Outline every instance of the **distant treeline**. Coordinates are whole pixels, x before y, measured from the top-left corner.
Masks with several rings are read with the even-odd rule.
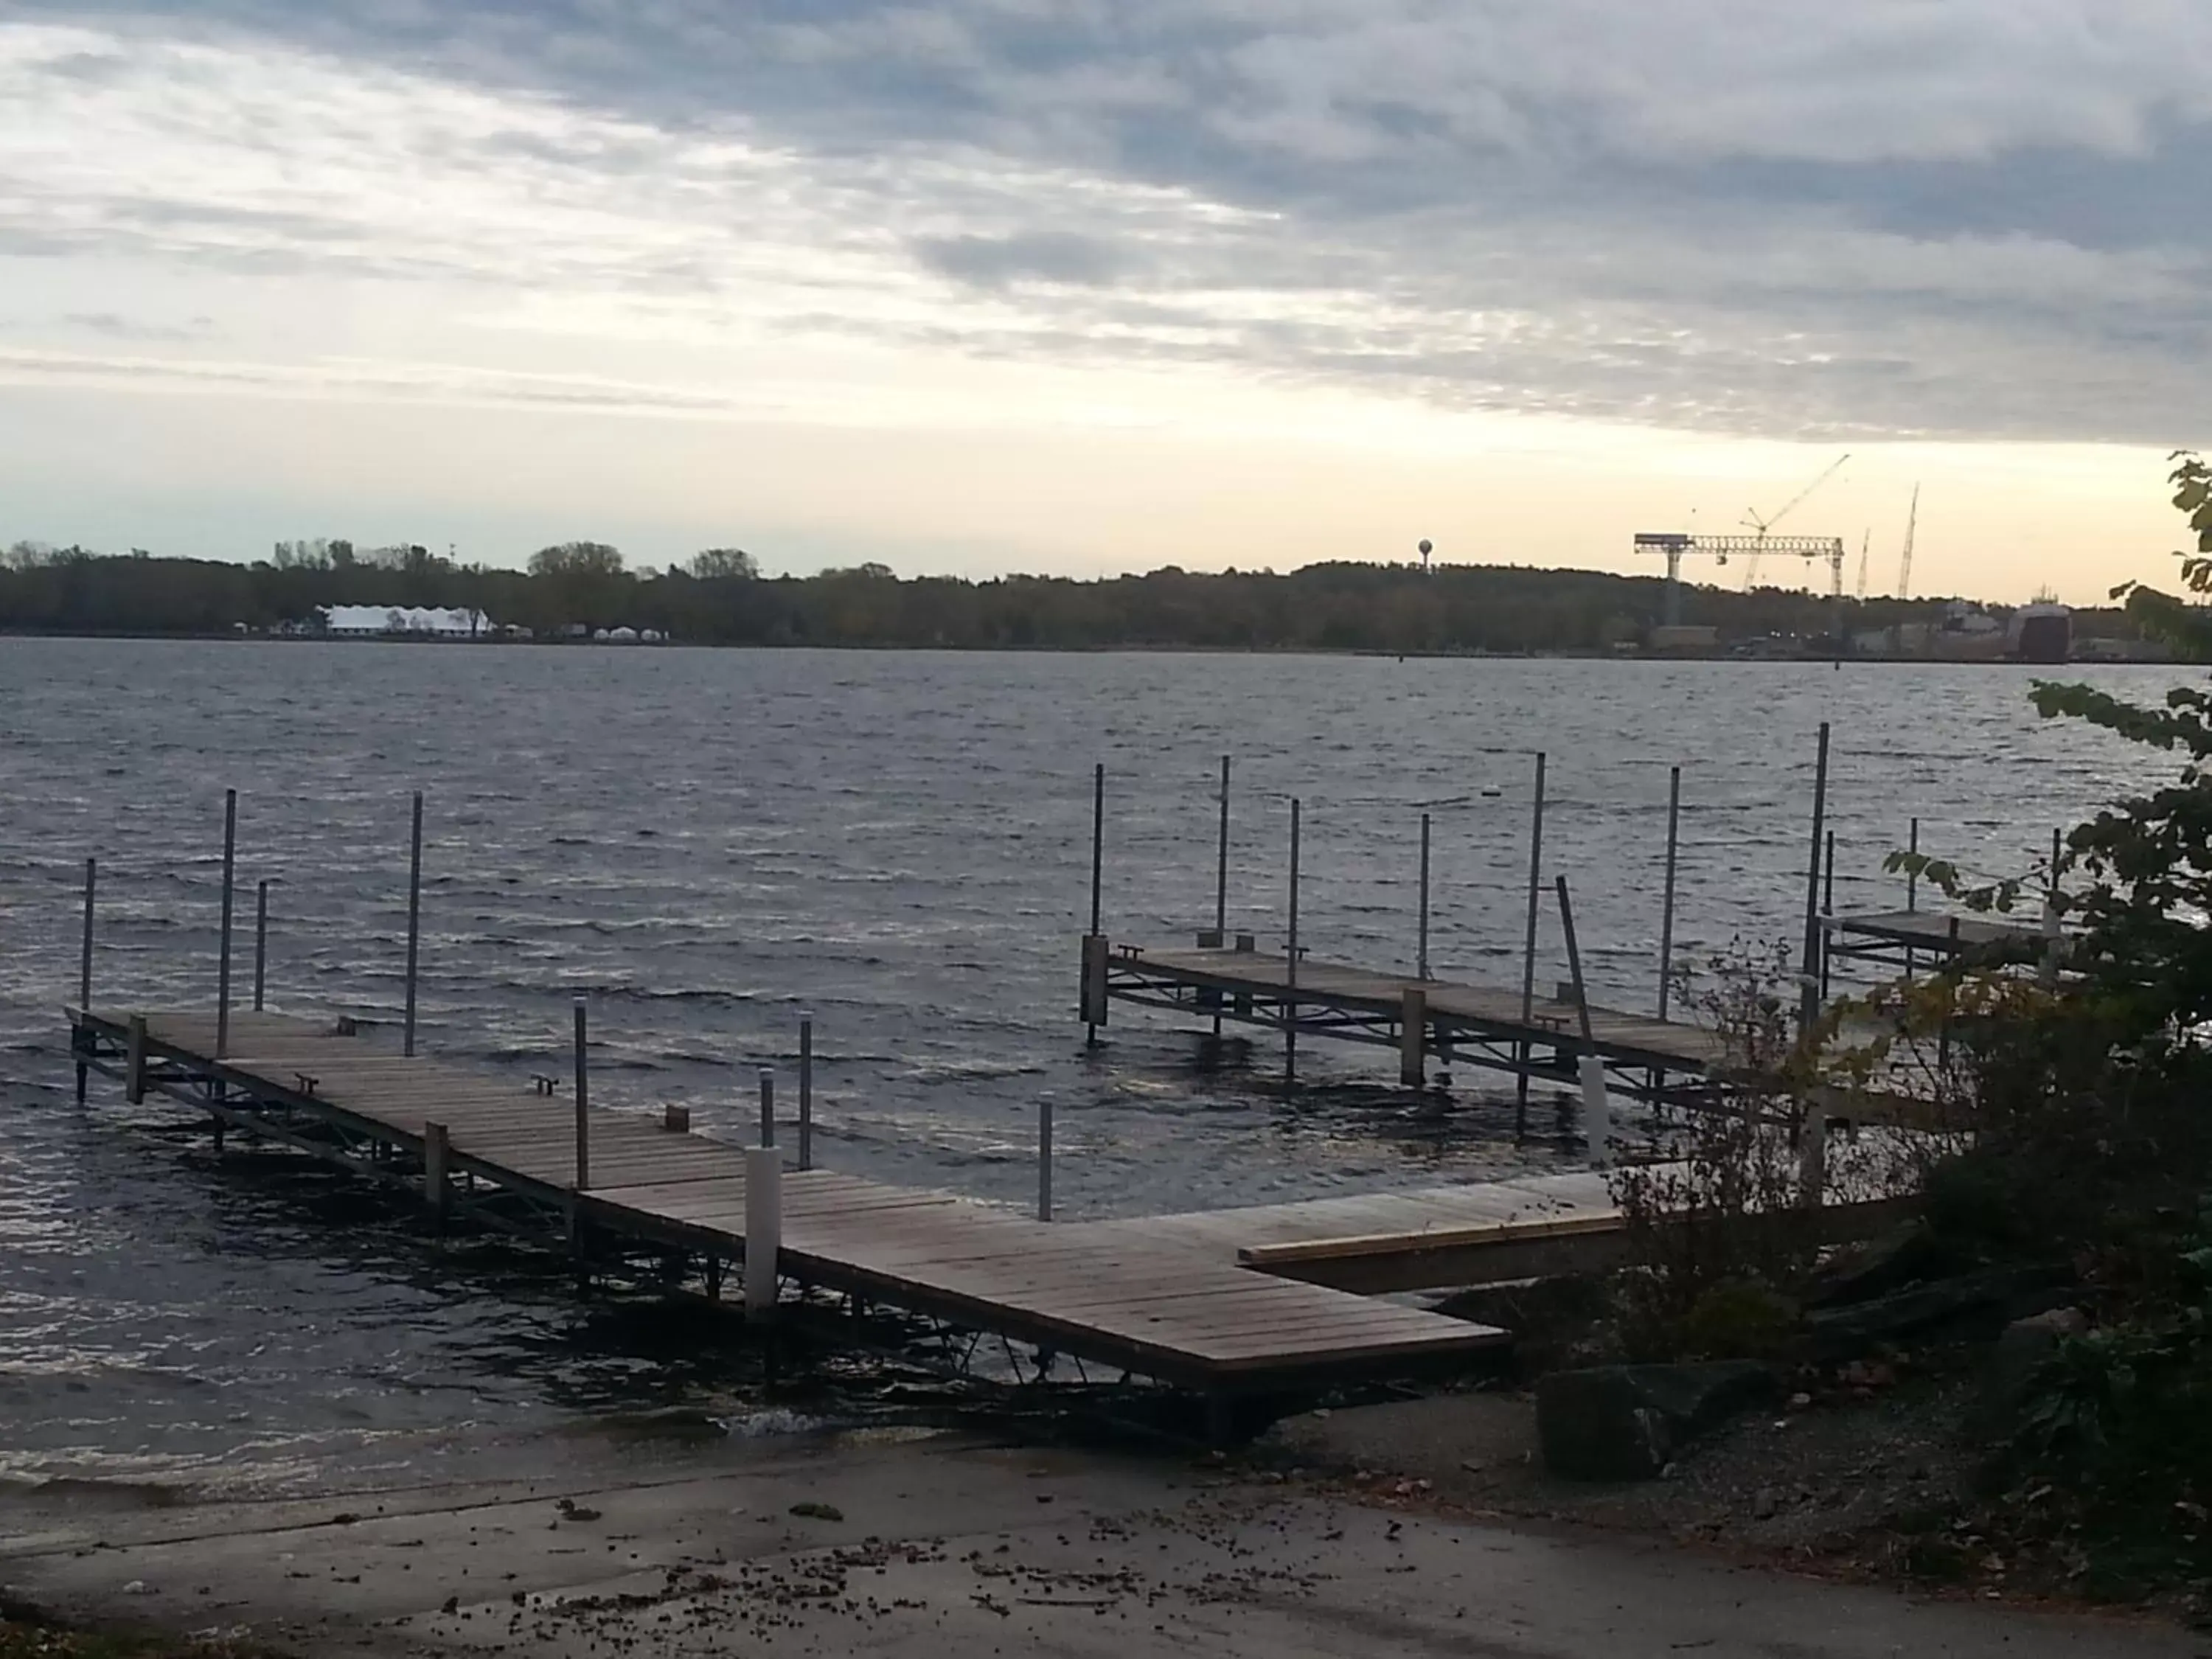
[[[605,544],[572,543],[541,550],[525,570],[459,564],[419,546],[362,550],[332,540],[279,544],[271,557],[252,564],[15,545],[0,562],[0,629],[24,632],[204,635],[311,628],[319,607],[343,605],[470,608],[546,639],[624,625],[690,643],[980,648],[1153,647],[1239,649],[1527,653],[1598,651],[1642,640],[1662,613],[1661,578],[1494,566],[1414,567],[1326,562],[1289,572],[1188,573],[1175,568],[1095,580],[1033,576],[902,579],[872,563],[805,577],[763,578],[745,552],[711,549],[670,571],[633,570]],[[1822,635],[1836,624],[1832,602],[1805,592],[1687,587],[1682,596],[1682,622],[1717,627],[1725,640],[1765,635]],[[1846,629],[1933,617],[1942,602],[1872,599],[1843,605]],[[2119,617],[2077,613],[2077,632],[2124,631]]]

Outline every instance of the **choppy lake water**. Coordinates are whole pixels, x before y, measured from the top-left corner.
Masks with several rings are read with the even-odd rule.
[[[749,1121],[757,1066],[792,1066],[799,1010],[816,1016],[820,1160],[854,1172],[1020,1202],[1031,1192],[1035,1103],[1054,1096],[1063,1214],[1144,1213],[1474,1176],[1553,1155],[1511,1145],[1510,1107],[1474,1073],[1446,1100],[1398,1091],[1388,1056],[1310,1048],[1289,1099],[1272,1044],[1214,1067],[1168,1022],[1117,1012],[1105,1046],[1086,1054],[1074,1016],[1077,941],[1088,913],[1091,763],[1109,766],[1105,929],[1117,939],[1181,940],[1212,919],[1218,757],[1235,756],[1229,926],[1280,939],[1291,796],[1304,802],[1301,938],[1318,956],[1412,966],[1419,813],[1434,819],[1432,972],[1518,982],[1534,750],[1550,754],[1545,871],[1568,875],[1593,994],[1632,1007],[1654,998],[1668,766],[1684,769],[1679,947],[1793,936],[1803,890],[1814,729],[1832,720],[1839,907],[1899,902],[1879,861],[1920,815],[1924,848],[1991,871],[2024,867],[2058,824],[2162,769],[2155,757],[2029,709],[2027,671],[1983,667],[1103,655],[769,653],[0,640],[0,1474],[70,1471],[116,1480],[284,1481],[334,1452],[366,1461],[427,1431],[521,1428],[605,1402],[744,1395],[744,1360],[700,1340],[696,1322],[579,1302],[548,1264],[495,1245],[439,1246],[414,1219],[337,1177],[143,1132],[110,1090],[75,1110],[62,1004],[75,993],[82,859],[101,860],[96,994],[142,1006],[212,1001],[223,789],[240,790],[241,917],[258,879],[272,881],[271,1005],[395,1018],[402,994],[409,791],[428,794],[421,1040],[428,1050],[516,1075],[560,1067],[572,997],[593,1000],[595,1101],[690,1103],[696,1126],[735,1137]],[[2173,670],[2098,670],[2098,684],[2154,696]],[[1557,920],[1546,905],[1540,980],[1565,976]]]

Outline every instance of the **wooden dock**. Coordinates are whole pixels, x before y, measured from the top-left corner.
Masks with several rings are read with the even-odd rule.
[[[1139,1237],[1175,1243],[1282,1276],[1368,1295],[1448,1288],[1610,1269],[1630,1260],[1626,1224],[1601,1171],[1572,1170],[1400,1191],[1075,1224],[1070,1227],[1109,1240]],[[1818,1230],[1830,1242],[1865,1236],[1900,1215],[1902,1198],[1829,1194]]]
[[[1257,1025],[1306,1036],[1364,1043],[1399,1051],[1402,1080],[1418,1085],[1431,1056],[1572,1086],[1577,1081],[1577,1059],[1585,1050],[1585,1011],[1571,1000],[1537,994],[1526,1006],[1520,991],[1393,975],[1346,964],[1237,948],[1156,949],[1090,941],[1083,1016],[1102,1025],[1110,1001],[1165,1010],[1186,1016]],[[1702,1027],[1594,1006],[1587,1009],[1588,1047],[1601,1059],[1617,1091],[1643,1098],[1674,1085],[1707,1085],[1724,1074],[1729,1056],[1723,1039]]]
[[[1881,913],[1833,915],[1823,918],[1828,956],[1905,964],[1919,958],[1939,963],[1967,951],[2008,945],[2028,945],[2045,936],[2037,924],[2000,916],[1958,915],[1911,909]]]
[[[747,1231],[745,1150],[632,1113],[577,1108],[542,1079],[534,1086],[426,1058],[393,1055],[333,1023],[234,1011],[221,1054],[213,1014],[71,1009],[74,1049],[81,1068],[121,1078],[131,1099],[153,1092],[206,1112],[223,1129],[284,1143],[367,1174],[421,1189],[428,1201],[556,1242],[586,1261],[641,1253],[655,1260],[659,1277],[720,1297],[726,1272],[744,1264]],[[942,1193],[908,1189],[817,1170],[781,1175],[781,1278],[1200,1393],[1212,1399],[1293,1391],[1359,1376],[1396,1375],[1456,1364],[1507,1340],[1504,1332],[1257,1270],[1194,1238],[1163,1231],[1042,1222]]]

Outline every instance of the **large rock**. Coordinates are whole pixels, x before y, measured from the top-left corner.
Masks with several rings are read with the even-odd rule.
[[[2087,1317],[2078,1307],[2066,1306],[2014,1321],[2006,1327],[1991,1350],[1984,1368],[1979,1395],[1969,1424],[1971,1433],[1985,1444],[2010,1440],[2019,1430],[2021,1415],[2039,1372],[2066,1338],[2081,1334],[2088,1328]]]
[[[1573,1478],[1599,1480],[1645,1479],[1660,1474],[1683,1444],[1715,1427],[1737,1412],[1772,1396],[1776,1384],[1771,1372],[1754,1361],[1663,1365],[1615,1365],[1552,1373],[1540,1379],[1536,1389],[1538,1435],[1547,1465],[1553,1472]]]
[[[1862,1352],[1877,1344],[1940,1334],[1972,1338],[1993,1338],[2013,1319],[2044,1310],[2064,1295],[2065,1268],[2055,1264],[1985,1270],[1941,1279],[1852,1304],[1814,1310],[1805,1317],[1805,1327],[1817,1357],[1831,1360]]]
[[[1844,1247],[1818,1270],[1804,1299],[1810,1307],[1820,1308],[1858,1304],[1954,1273],[1960,1267],[1956,1251],[1941,1241],[1925,1223],[1916,1219],[1904,1224],[1876,1237]]]

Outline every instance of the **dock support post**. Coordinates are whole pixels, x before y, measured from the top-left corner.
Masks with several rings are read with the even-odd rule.
[[[79,1009],[88,1012],[91,1004],[97,865],[95,858],[88,856],[85,861],[80,961]]]
[[[573,1011],[573,1060],[574,1129],[574,1190],[580,1194],[589,1188],[589,1152],[586,1000],[580,995],[574,999]]]
[[[1808,1105],[1800,1133],[1799,1167],[1800,1200],[1803,1206],[1817,1212],[1822,1206],[1826,1180],[1826,1152],[1827,1125],[1826,1109],[1817,1102]]]
[[[135,1106],[143,1103],[145,1091],[144,1083],[148,1035],[145,1017],[134,1013],[128,1018],[126,1042],[125,1086],[126,1101]]]
[[[226,791],[224,842],[222,885],[218,981],[218,998],[216,1058],[221,1060],[228,1054],[234,889],[234,869],[237,792],[233,789]]]
[[[1407,1086],[1419,1087],[1425,1082],[1426,1008],[1425,990],[1415,986],[1402,988],[1401,1000],[1401,1082]]]
[[[269,881],[264,878],[258,882],[254,960],[253,1007],[256,1012],[263,1012],[265,1006],[266,958],[268,915]]]
[[[1539,915],[1547,755],[1540,750],[1536,754],[1525,933],[1521,1021],[1525,1030],[1533,1023],[1535,951]],[[1525,1135],[1529,1088],[1528,1071],[1532,1052],[1525,1038],[1516,1044],[1516,1139]]]
[[[88,1017],[91,1003],[97,859],[88,855],[85,865],[80,963],[79,1009]],[[81,1057],[76,1064],[76,1099],[80,1107],[87,1102],[89,1066]],[[80,1054],[86,1052],[82,1045],[91,1040],[88,1034],[79,1033],[75,1044]]]
[[[2045,988],[2056,988],[2063,945],[2060,904],[2059,872],[2063,854],[2063,830],[2054,828],[2051,836],[2050,876],[2042,910],[2041,928],[2045,946],[2038,978]]]
[[[1231,757],[1224,754],[1220,758],[1220,781],[1218,793],[1218,828],[1214,931],[1223,943],[1226,943],[1226,887],[1229,848],[1231,775]],[[1217,1041],[1222,1034],[1222,1016],[1217,1012],[1212,1019],[1212,1035]]]
[[[1041,1223],[1053,1220],[1053,1170],[1054,1100],[1050,1091],[1041,1092],[1038,1102],[1038,1184],[1037,1218]]]
[[[1094,769],[1094,806],[1090,929],[1087,938],[1095,940],[1102,935],[1103,840],[1103,830],[1105,767],[1099,762]],[[1086,1011],[1086,1047],[1096,1047],[1098,1019],[1091,1018],[1091,1011]]]
[[[1657,1016],[1662,1023],[1668,1018],[1671,992],[1671,959],[1677,881],[1681,769],[1678,764],[1670,769],[1666,854],[1664,871],[1660,957],[1660,979]]]
[[[1834,898],[1836,837],[1833,830],[1826,832],[1822,914],[1824,921],[1820,956],[1820,992],[1824,1003],[1830,993],[1830,975],[1829,927],[1834,916]]]
[[[423,799],[422,792],[416,791],[412,799],[409,898],[404,994],[404,1054],[410,1058],[416,1053],[416,1043]]]
[[[1291,831],[1285,1018],[1286,1084],[1295,1080],[1297,1022],[1297,1000],[1302,803],[1295,797],[1291,803]]]
[[[425,1197],[434,1217],[441,1224],[447,1216],[449,1197],[448,1174],[450,1147],[448,1127],[441,1122],[426,1121],[423,1131]]]
[[[766,1322],[773,1317],[776,1299],[781,1228],[781,1155],[772,1145],[745,1151],[744,1294],[747,1320]]]
[[[763,1066],[757,1069],[759,1107],[759,1146],[772,1149],[775,1145],[775,1119],[774,1090],[774,1073],[772,1067]]]
[[[1431,815],[1424,811],[1420,822],[1420,847],[1419,876],[1419,916],[1417,956],[1417,978],[1425,982],[1429,980],[1430,882],[1431,872]]]
[[[1826,824],[1826,800],[1830,749],[1830,725],[1824,720],[1819,727],[1814,803],[1800,980],[1801,986],[1800,1040],[1808,1039],[1818,1018],[1820,1003],[1820,975],[1823,940],[1818,908],[1822,847]]]
[[[813,1020],[811,1012],[801,1014],[799,1027],[798,1143],[798,1168],[802,1171],[812,1170],[812,1108]]]
[[[1917,869],[1908,867],[1906,909],[1909,914],[1917,911]],[[1911,819],[1907,853],[1917,855],[1919,850],[1919,836],[1920,819],[1916,816]],[[1905,948],[1905,976],[1909,981],[1914,970],[1916,952],[1909,943]]]
[[[1947,1069],[1949,1062],[1951,1045],[1951,1012],[1947,1006],[1942,1017],[1939,1031],[1939,1069]],[[1946,969],[1956,961],[1959,954],[1960,928],[1959,918],[1954,915],[1948,920],[1947,936],[1948,947],[1945,963]],[[1954,994],[1957,981],[1953,980],[1953,991]]]
[[[1610,1164],[1611,1122],[1610,1106],[1603,1062],[1595,1044],[1586,984],[1583,977],[1567,880],[1562,873],[1555,882],[1582,1040],[1582,1051],[1577,1062],[1577,1073],[1583,1100],[1586,1133],[1592,1166],[1603,1169]]]

